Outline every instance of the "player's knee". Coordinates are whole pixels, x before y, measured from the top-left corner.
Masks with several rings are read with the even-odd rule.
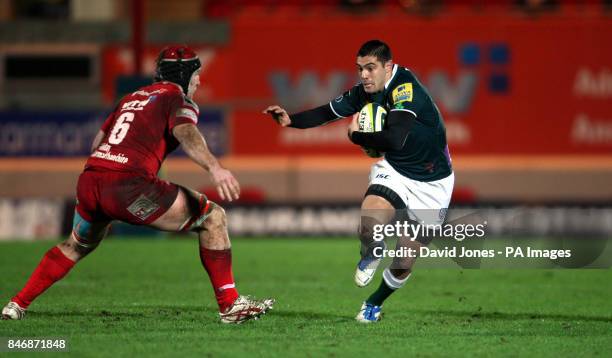
[[[71,236],[71,237],[65,240],[58,245],[61,251],[69,258],[75,261],[77,261],[84,257],[94,250],[97,245],[92,245],[92,246],[80,244],[75,238]]]
[[[220,206],[215,204],[208,217],[203,223],[203,228],[210,231],[213,230],[225,229],[227,226],[227,219],[225,210]]]
[[[376,219],[368,216],[362,216],[360,222],[358,230],[358,234],[360,239],[363,243],[368,243],[374,240],[374,233],[376,226],[381,223]]]

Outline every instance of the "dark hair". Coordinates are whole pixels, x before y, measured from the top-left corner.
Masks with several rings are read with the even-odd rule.
[[[383,64],[392,59],[392,55],[389,46],[385,43],[379,40],[371,40],[364,43],[360,48],[357,54],[358,57],[374,56]]]

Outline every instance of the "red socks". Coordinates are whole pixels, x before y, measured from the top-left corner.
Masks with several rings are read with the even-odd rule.
[[[75,263],[63,254],[57,246],[49,250],[43,257],[41,261],[32,274],[24,287],[12,300],[18,304],[23,308],[27,308],[35,298],[41,294],[54,283],[62,278],[71,270]]]
[[[211,250],[200,247],[200,255],[201,261],[208,274],[215,292],[215,296],[219,306],[220,312],[225,312],[226,309],[232,305],[238,296],[233,277],[231,259],[231,249],[221,250]]]
[[[39,264],[34,271],[24,287],[12,300],[24,308],[28,307],[34,299],[40,295],[54,283],[62,278],[71,270],[75,263],[63,254],[58,247],[53,247],[44,256]],[[226,309],[232,305],[238,296],[233,277],[231,261],[231,250],[211,250],[204,248],[200,248],[200,253],[201,261],[209,276],[215,292],[215,296],[221,312],[225,312]]]

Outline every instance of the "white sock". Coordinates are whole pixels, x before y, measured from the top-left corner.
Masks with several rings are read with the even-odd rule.
[[[395,290],[401,288],[407,281],[410,277],[411,273],[405,278],[403,279],[399,279],[395,277],[394,277],[389,268],[386,268],[383,273],[383,279],[387,285],[389,287]]]

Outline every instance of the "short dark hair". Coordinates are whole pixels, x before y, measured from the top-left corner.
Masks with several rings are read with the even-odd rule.
[[[385,43],[379,40],[375,40],[366,41],[360,48],[357,54],[358,57],[374,56],[383,64],[392,59],[392,55],[389,46]]]

